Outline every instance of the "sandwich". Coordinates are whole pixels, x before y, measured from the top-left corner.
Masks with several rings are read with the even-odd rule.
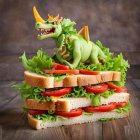
[[[44,20],[39,14],[35,7],[33,7],[33,11],[36,23],[35,22],[35,27],[39,33],[36,37],[40,40],[49,38],[53,38],[56,42],[57,51],[52,55],[48,55],[45,50],[41,49],[38,50],[36,55],[29,59],[27,59],[25,51],[20,58],[25,69],[24,74],[24,82],[20,85],[15,85],[14,87],[21,92],[21,96],[24,101],[23,109],[26,111],[29,125],[35,129],[41,129],[51,127],[55,127],[65,125],[79,124],[83,123],[99,121],[104,121],[126,117],[128,116],[131,109],[131,105],[129,101],[130,95],[125,87],[126,77],[126,73],[129,66],[128,61],[124,60],[123,55],[121,54],[115,55],[106,47],[99,41],[93,42],[90,40],[88,26],[84,26],[78,33],[74,27],[75,23],[69,19],[63,18],[58,16],[54,17],[49,15],[47,20]]]

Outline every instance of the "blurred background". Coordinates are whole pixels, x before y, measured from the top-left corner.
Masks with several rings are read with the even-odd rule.
[[[109,47],[111,51],[118,53],[123,52],[125,58],[128,59],[130,64],[131,64],[131,68],[128,73],[128,78],[140,78],[140,15],[140,0],[41,0],[5,0],[0,0],[0,81],[18,81],[23,80],[23,68],[18,58],[25,50],[29,57],[35,54],[38,49],[42,48],[50,54],[54,52],[55,44],[51,39],[44,40],[40,41],[36,39],[37,33],[34,27],[34,20],[32,11],[32,7],[35,5],[43,18],[46,20],[48,13],[54,16],[58,14],[63,17],[69,18],[77,23],[76,27],[78,31],[85,25],[89,26],[90,33],[90,37],[92,41],[100,40],[105,46]]]

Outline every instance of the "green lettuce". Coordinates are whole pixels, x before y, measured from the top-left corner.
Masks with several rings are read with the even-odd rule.
[[[124,86],[126,79],[126,72],[129,67],[128,61],[124,60],[122,53],[121,53],[116,56],[114,56],[114,54],[109,51],[109,48],[107,48],[104,46],[103,45],[100,41],[97,41],[96,44],[99,45],[97,46],[101,48],[107,57],[105,61],[104,60],[104,64],[94,64],[86,65],[82,63],[81,62],[77,68],[80,69],[85,69],[93,71],[107,71],[105,70],[112,71],[117,71],[121,72],[121,81],[117,82],[114,83],[121,86]]]
[[[26,55],[24,51],[23,55],[20,58],[25,69],[36,73],[39,74],[40,74],[44,76],[50,77],[50,76],[54,77],[55,82],[56,81],[60,81],[64,79],[64,78],[68,76],[65,74],[66,75],[62,74],[64,75],[60,74],[62,75],[58,74],[55,75],[51,74],[47,74],[42,71],[45,69],[52,69],[53,65],[53,61],[55,61],[49,56],[41,49],[39,51],[38,49],[37,55],[29,59],[26,58]]]
[[[116,120],[118,118],[102,118],[100,119],[99,120],[99,121],[106,122],[107,121]]]
[[[101,97],[107,98],[112,95],[114,94],[114,90],[110,89],[107,90],[107,91],[101,94],[98,94],[93,97],[92,93],[86,95],[87,98],[91,99],[93,107],[94,106],[100,106],[102,104],[101,99]]]
[[[62,27],[62,34],[71,34],[69,35],[77,33],[76,28],[75,30],[74,26],[76,23],[75,22],[70,20],[71,19],[65,19],[65,17],[61,23]]]
[[[52,97],[46,96],[42,96],[40,93],[46,90],[43,88],[32,87],[23,82],[21,85],[15,85],[13,86],[15,89],[20,91],[21,93],[21,95],[22,99],[26,100],[29,99],[33,99],[37,102],[44,101],[44,102],[48,102],[53,101]]]
[[[73,91],[69,94],[65,95],[64,98],[67,97],[72,97],[76,98],[81,97],[85,97],[91,100],[92,101],[92,105],[94,106],[98,106],[101,105],[101,96],[105,98],[107,98],[112,95],[114,94],[114,90],[110,89],[107,90],[109,91],[103,92],[105,93],[95,95],[94,93],[89,93],[83,88],[85,87],[79,87],[81,86],[78,87],[74,87]]]
[[[68,75],[67,74],[65,75],[54,75],[54,80],[56,81],[60,81],[66,78]]]
[[[125,107],[123,107],[117,108],[113,110],[114,112],[121,113],[128,113],[131,109],[131,105],[129,101]]]
[[[124,114],[130,112],[131,108],[131,105],[129,101],[126,106],[117,108],[112,111],[115,112]],[[116,118],[103,118],[99,119],[99,121],[108,121],[118,119]]]
[[[53,59],[46,54],[41,48],[39,51],[38,49],[36,56],[33,57],[29,59],[26,58],[26,56],[25,51],[23,54],[20,58],[25,69],[39,74],[45,75],[49,76],[47,74],[43,73],[43,70],[46,69],[51,69],[53,65]]]
[[[90,112],[85,112],[83,109],[82,114],[85,115],[93,115],[93,112],[89,113]]]
[[[54,114],[49,114],[48,112],[43,114],[37,115],[33,115],[33,119],[34,118],[38,120],[41,120],[43,122],[51,121],[55,122],[57,120],[57,116]]]
[[[46,113],[37,115],[33,115],[33,118],[40,120],[44,123],[48,121],[53,121],[54,122],[58,120],[56,119],[60,119],[58,118],[65,120],[69,119],[67,118],[69,117],[65,117],[57,115],[56,115],[54,111],[49,111]]]

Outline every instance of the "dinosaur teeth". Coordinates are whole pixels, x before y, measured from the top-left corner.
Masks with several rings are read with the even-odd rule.
[[[47,29],[39,28],[37,29],[39,34],[38,33],[39,36],[49,34],[54,33],[55,29],[56,28],[49,28]]]

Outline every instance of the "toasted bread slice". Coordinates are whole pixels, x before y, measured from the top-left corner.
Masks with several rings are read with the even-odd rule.
[[[35,129],[42,129],[50,127],[56,127],[64,125],[80,124],[82,123],[93,122],[94,122],[99,120],[103,118],[104,119],[114,119],[126,117],[130,114],[129,113],[121,114],[122,113],[110,112],[97,112],[99,113],[95,113],[91,115],[82,115],[77,117],[67,118],[69,119],[64,119],[59,117],[55,122],[49,121],[43,122],[40,120],[38,120],[34,118],[33,117],[32,115],[28,114],[28,122],[31,127]]]
[[[29,109],[45,110],[62,111],[69,111],[73,109],[89,106],[92,106],[92,104],[91,100],[86,98],[87,97],[81,97],[79,98],[58,98],[53,102],[46,102],[40,101],[42,102],[36,102],[35,100],[31,99],[27,99],[25,102],[25,106]],[[123,101],[128,102],[129,100],[129,94],[127,93],[116,93],[114,94],[108,98],[101,97],[101,103],[104,104],[109,104],[111,102],[125,102]]]
[[[64,79],[60,81],[56,81],[55,82],[54,77],[48,77],[37,74],[29,71],[25,71],[24,73],[24,77],[27,84],[31,85],[33,87],[51,88],[60,87],[68,87],[83,86],[91,84],[96,84],[111,81],[119,81],[121,78],[121,74],[120,72],[112,71],[101,71],[100,74],[96,75],[81,75],[83,74],[75,75],[70,75],[64,78]]]

